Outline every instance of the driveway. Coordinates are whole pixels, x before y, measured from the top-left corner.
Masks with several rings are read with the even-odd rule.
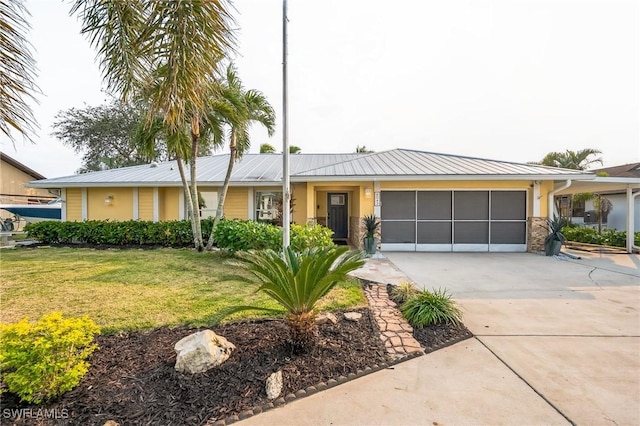
[[[409,277],[421,286],[449,288],[465,311],[465,323],[476,336],[449,347],[295,401],[240,422],[243,426],[282,425],[542,425],[640,425],[640,260],[638,256],[614,255],[567,261],[534,254],[384,253],[389,259],[369,261],[358,275],[375,281],[397,283]]]
[[[421,287],[448,288],[464,309],[466,326],[476,335],[475,339],[567,420],[576,424],[640,425],[640,257],[636,255],[597,255],[574,252],[583,259],[567,260],[526,253],[485,254],[455,253],[385,253],[391,261]]]

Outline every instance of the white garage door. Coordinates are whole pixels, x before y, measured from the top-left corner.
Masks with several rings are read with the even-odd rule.
[[[381,191],[382,250],[398,251],[526,251],[526,191],[511,190],[499,191],[482,191],[461,190],[457,191]]]

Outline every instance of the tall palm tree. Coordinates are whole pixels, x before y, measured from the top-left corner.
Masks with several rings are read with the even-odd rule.
[[[540,163],[540,164],[548,166],[579,170],[586,170],[591,164],[598,163],[602,164],[603,163],[601,158],[588,158],[602,153],[600,150],[589,148],[588,148],[577,151],[566,150],[565,152],[551,152],[546,155]]]
[[[0,1],[0,132],[8,136],[11,141],[15,142],[12,129],[23,135],[29,141],[38,125],[28,102],[35,99],[34,94],[41,92],[35,83],[36,73],[35,61],[31,53],[31,47],[26,38],[26,33],[30,27],[26,18],[28,12],[25,8],[22,0],[13,0],[9,1]]]
[[[275,153],[276,151],[274,147],[270,144],[266,143],[264,143],[260,145],[260,150],[258,151],[262,154],[263,153]]]
[[[215,82],[221,60],[234,49],[235,41],[232,31],[233,20],[224,0],[195,1],[129,0],[125,1],[75,0],[71,12],[79,15],[83,22],[82,33],[88,36],[91,44],[97,49],[101,68],[109,90],[120,95],[126,100],[142,94],[147,103],[146,125],[151,129],[158,116],[162,116],[162,126],[167,135],[181,148],[175,150],[176,154],[189,161],[190,184],[188,190],[195,247],[200,251],[204,249],[198,211],[196,162],[201,136],[201,127],[209,110],[209,100],[219,94]],[[183,137],[187,128],[189,138]]]
[[[270,137],[275,132],[275,112],[262,92],[251,89],[246,91],[233,64],[229,64],[226,73],[226,79],[221,90],[222,97],[221,101],[227,103],[231,108],[231,113],[220,113],[223,119],[229,127],[229,145],[230,153],[226,176],[218,198],[218,204],[213,229],[221,219],[230,180],[235,162],[250,148],[250,139],[249,130],[253,123],[258,123],[265,127]],[[210,250],[214,244],[213,230],[209,238],[206,248]]]

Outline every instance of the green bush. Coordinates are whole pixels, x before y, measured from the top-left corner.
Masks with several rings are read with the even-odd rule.
[[[446,290],[432,290],[434,291],[423,290],[408,299],[401,307],[401,311],[405,319],[414,327],[419,329],[429,325],[433,325],[443,323],[448,323],[456,325],[460,324],[462,317],[462,313],[457,306],[455,301],[451,300],[451,296]]]
[[[614,246],[615,247],[626,247],[626,231],[618,231],[610,229],[606,229],[599,233],[596,229],[583,226],[564,227],[562,232],[569,241],[579,242],[591,244]],[[635,232],[634,237],[634,245],[640,245],[640,232]]]
[[[408,281],[402,281],[401,283],[393,287],[390,294],[390,298],[399,305],[404,304],[407,300],[416,295],[419,291],[414,284]]]
[[[217,246],[234,252],[239,251],[271,249],[275,251],[281,251],[283,234],[282,228],[269,223],[233,219],[235,220],[224,220],[219,223],[214,231],[214,236]],[[308,248],[320,248],[333,247],[332,231],[320,225],[303,225],[291,224],[290,245],[294,251],[300,252]]]
[[[94,221],[74,222],[45,221],[28,224],[25,228],[29,238],[33,238],[45,244],[80,244],[103,245],[144,245],[174,247],[187,247],[193,245],[191,225],[189,221],[170,221],[162,222],[140,221]],[[212,220],[207,219],[202,221],[203,237],[208,238],[212,225]]]
[[[64,318],[60,312],[43,315],[36,323],[30,323],[26,318],[17,323],[0,326],[0,378],[10,392],[17,394],[24,401],[37,404],[61,394],[75,387],[88,370],[89,365],[85,360],[97,347],[93,342],[94,335],[101,331],[89,317],[75,318]]]

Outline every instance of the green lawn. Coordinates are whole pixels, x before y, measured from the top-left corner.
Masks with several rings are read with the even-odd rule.
[[[227,259],[218,253],[197,253],[191,250],[160,249],[156,250],[105,250],[54,248],[4,250],[0,251],[1,276],[0,285],[0,319],[2,323],[14,322],[24,317],[34,319],[45,313],[59,311],[72,316],[88,315],[107,333],[169,325],[193,324],[200,325],[209,323],[213,315],[222,308],[235,305],[254,305],[274,308],[279,306],[262,294],[256,293],[257,283],[251,284],[236,280],[240,271],[226,263]],[[322,301],[321,309],[337,309],[350,306],[364,306],[366,301],[358,282],[342,282]],[[246,311],[230,318],[244,318],[259,315],[254,311]]]

